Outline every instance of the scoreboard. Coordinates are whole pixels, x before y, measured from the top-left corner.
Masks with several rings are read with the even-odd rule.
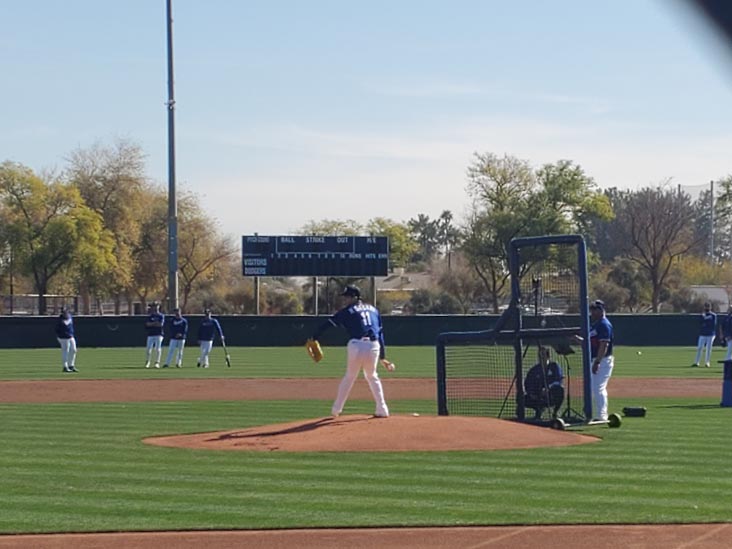
[[[389,251],[388,237],[382,236],[274,236],[244,235],[242,239],[243,276],[338,276],[345,277],[386,276],[388,272]]]

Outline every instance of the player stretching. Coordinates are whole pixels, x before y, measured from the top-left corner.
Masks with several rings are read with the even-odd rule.
[[[180,308],[174,309],[174,317],[169,324],[170,330],[169,351],[165,362],[162,368],[168,368],[175,356],[177,351],[177,359],[175,364],[178,369],[182,366],[183,355],[188,329],[188,321],[182,316]]]
[[[692,367],[699,367],[702,352],[706,350],[705,357],[705,367],[710,367],[710,363],[712,348],[715,337],[717,316],[711,309],[711,304],[707,301],[704,305],[704,311],[700,317],[700,330],[698,339],[697,350],[695,361]]]
[[[74,331],[73,319],[70,312],[65,308],[63,308],[56,324],[55,330],[58,341],[61,347],[62,353],[63,373],[77,372],[78,371],[75,367],[76,345]]]
[[[343,326],[351,337],[347,345],[347,365],[346,372],[339,385],[337,397],[332,406],[332,416],[337,417],[341,413],[351,390],[361,369],[368,383],[376,405],[375,416],[385,418],[389,416],[389,411],[384,397],[382,384],[377,372],[377,365],[380,358],[383,365],[389,370],[393,369],[393,364],[385,359],[385,346],[381,320],[379,312],[374,306],[363,302],[360,296],[360,290],[354,286],[347,286],[341,295],[347,298],[347,305],[337,312],[316,330],[312,338],[316,341],[324,331],[332,326]]]
[[[217,319],[212,318],[210,309],[206,309],[198,331],[198,338],[200,346],[200,356],[198,360],[197,367],[209,368],[209,355],[211,351],[216,333],[218,334],[223,344],[225,340],[221,327]]]
[[[162,351],[164,316],[160,311],[160,305],[156,302],[152,302],[149,307],[149,313],[146,319],[145,325],[147,334],[146,359],[145,368],[150,368],[150,360],[153,349],[156,349],[156,359],[154,364],[155,368],[159,368]]]

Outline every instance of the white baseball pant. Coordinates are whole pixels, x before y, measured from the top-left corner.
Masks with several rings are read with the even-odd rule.
[[[614,357],[611,355],[603,358],[599,363],[597,373],[591,373],[591,383],[592,393],[595,411],[595,419],[608,420],[608,399],[607,386],[611,376],[614,364]]]
[[[200,356],[198,360],[199,364],[205,367],[209,367],[209,355],[211,352],[213,345],[213,340],[209,341],[200,341]]]
[[[63,368],[66,369],[75,367],[75,359],[77,347],[76,346],[75,337],[69,338],[57,338],[58,341],[61,347]]]
[[[709,366],[711,357],[712,350],[715,337],[714,335],[708,336],[704,336],[700,335],[698,339],[697,351],[695,360],[695,364],[699,365],[703,350],[706,351],[705,356],[705,365]]]
[[[165,364],[171,364],[177,350],[177,359],[176,363],[179,367],[182,363],[183,356],[185,344],[185,339],[170,339],[169,344],[169,349],[167,357]]]
[[[161,357],[162,351],[163,335],[157,336],[148,336],[147,340],[146,353],[146,365],[150,364],[150,360],[153,349],[156,349],[157,353],[155,363],[159,364]]]
[[[351,339],[347,345],[347,361],[346,372],[339,385],[337,397],[332,406],[332,415],[337,416],[341,413],[360,371],[363,370],[364,376],[367,381],[376,405],[375,415],[381,417],[388,417],[389,411],[384,398],[383,388],[377,372],[380,352],[380,345],[378,341],[372,341],[368,339]]]

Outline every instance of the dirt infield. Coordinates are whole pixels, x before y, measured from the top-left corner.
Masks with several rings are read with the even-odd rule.
[[[146,532],[0,536],[0,548],[80,549],[105,548],[113,549],[174,547],[179,548],[324,548],[483,548],[498,549],[533,546],[549,549],[609,549],[619,547],[642,549],[727,549],[732,535],[732,524],[688,524],[684,525],[602,525],[516,526],[444,528],[328,529],[248,531]],[[486,449],[459,447],[459,440],[493,440],[493,448],[528,448],[537,446],[586,443],[597,438],[484,418],[470,418],[397,415],[384,420],[359,414],[337,418],[321,418],[283,424],[190,436],[162,437],[148,443],[224,450],[341,451],[345,448],[360,451],[381,451]],[[57,381],[18,381],[0,382],[0,403],[176,401],[193,400],[281,400],[304,399],[332,400],[338,379],[221,379],[199,380],[81,380],[70,378]],[[615,378],[610,384],[611,397],[680,397],[719,398],[722,388],[717,380]],[[384,382],[387,399],[436,399],[436,388],[433,380],[389,379]],[[369,438],[363,432],[391,433],[392,438],[380,440],[371,449],[345,445]],[[361,379],[354,388],[351,399],[371,399],[368,388]],[[435,427],[439,421],[452,421],[448,429]],[[319,438],[316,448],[302,445],[310,442]],[[460,433],[458,429],[467,429],[470,434]]]
[[[154,380],[81,380],[68,378],[56,381],[10,381],[0,382],[0,403],[121,402],[150,401],[227,400],[290,400],[299,399],[330,400],[334,397],[339,379],[217,379],[195,380],[188,379]],[[721,394],[721,384],[719,380],[704,379],[653,378],[615,378],[610,381],[609,390],[611,397],[637,398],[672,397],[688,397],[719,398]],[[436,399],[436,384],[434,380],[422,379],[385,379],[383,383],[388,400],[413,400]],[[367,385],[361,380],[355,385],[350,398],[371,400],[371,396]]]
[[[388,418],[377,418],[365,415],[348,415],[335,418],[329,417],[232,431],[147,438],[144,442],[159,446],[217,450],[313,452],[345,452],[487,450],[527,448],[581,444],[599,441],[596,437],[489,418],[395,415]]]
[[[530,547],[545,549],[616,549],[620,547],[636,549],[729,549],[732,535],[732,524],[694,525],[509,526],[448,528],[326,529],[253,531],[120,533],[49,535],[0,536],[0,549],[17,548],[52,549],[133,549],[187,548],[248,549],[432,549],[440,548],[461,549],[512,549]]]

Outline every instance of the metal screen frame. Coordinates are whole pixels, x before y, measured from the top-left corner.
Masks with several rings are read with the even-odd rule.
[[[448,404],[446,352],[446,345],[474,344],[478,342],[488,345],[499,340],[513,343],[515,366],[515,380],[523,380],[523,366],[524,340],[533,341],[559,336],[570,337],[577,334],[578,328],[582,341],[578,343],[582,350],[582,369],[583,375],[582,392],[583,412],[585,421],[589,421],[592,416],[591,381],[590,374],[590,353],[588,303],[587,254],[584,238],[580,235],[552,235],[548,236],[515,238],[510,242],[509,265],[511,280],[511,298],[508,308],[498,319],[494,328],[490,330],[467,332],[447,332],[439,334],[436,343],[437,383],[438,415],[449,415]],[[555,245],[576,246],[577,258],[577,270],[579,281],[579,326],[567,328],[523,328],[523,320],[521,287],[519,274],[521,249],[530,248]],[[525,420],[524,394],[522,389],[516,392],[516,419]]]

